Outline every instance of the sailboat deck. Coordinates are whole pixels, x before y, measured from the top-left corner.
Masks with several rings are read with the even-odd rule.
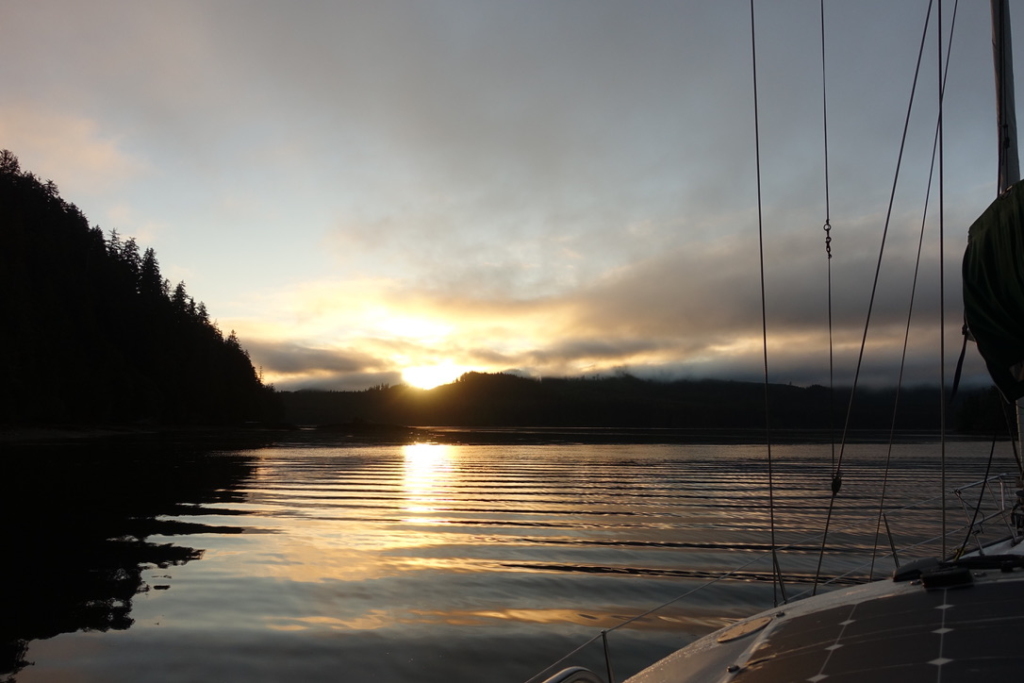
[[[1024,627],[1024,569],[1008,565],[983,569],[959,568],[959,578],[948,586],[929,588],[920,580],[898,582],[883,581],[829,593],[755,615],[723,633],[712,634],[629,679],[629,683],[707,683],[712,682],[783,683],[807,681],[813,683],[940,681],[1018,680],[1024,667],[1024,648],[1019,647],[1019,634]]]

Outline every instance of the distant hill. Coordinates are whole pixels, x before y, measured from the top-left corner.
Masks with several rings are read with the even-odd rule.
[[[61,198],[55,184],[22,170],[15,155],[5,149],[0,154],[0,315],[3,325],[0,343],[0,425],[75,423],[128,423],[142,420],[166,424],[221,424],[271,418],[277,410],[274,391],[264,386],[233,332],[226,338],[181,283],[173,287],[161,275],[154,250],[140,251],[134,239],[122,240],[115,233],[107,240],[99,227],[91,227],[79,208]]]
[[[708,429],[764,427],[764,386],[759,383],[708,380],[696,381],[651,381],[628,376],[592,379],[531,379],[509,374],[468,373],[454,383],[425,391],[406,386],[383,386],[359,392],[307,391],[281,393],[287,421],[303,424],[326,424],[359,421],[420,426],[503,427],[610,427]],[[828,429],[831,423],[841,429],[849,400],[849,389],[838,389],[830,400],[830,391],[822,386],[800,387],[776,384],[769,386],[771,426],[782,429]],[[1006,431],[998,412],[998,397],[987,390],[962,393],[949,409],[951,430],[991,434],[993,430]],[[896,426],[899,430],[937,430],[939,426],[939,392],[937,388],[904,388],[900,395]],[[892,419],[895,389],[860,391],[850,420],[852,429],[889,429]]]

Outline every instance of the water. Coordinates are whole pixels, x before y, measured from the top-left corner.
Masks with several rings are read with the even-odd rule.
[[[741,566],[742,570],[608,637],[616,676],[621,678],[730,621],[773,605],[765,447],[742,445],[436,445],[345,447],[296,441],[265,448],[212,453],[179,445],[137,445],[72,447],[20,449],[4,456],[5,541],[13,574],[4,589],[4,668],[18,681],[344,681],[381,683],[487,681],[521,683],[596,634]],[[829,499],[830,447],[804,444],[774,447],[776,544],[796,546],[780,558],[789,596],[809,588],[816,568],[818,540],[808,536],[822,528]],[[834,514],[823,576],[862,575],[874,540],[885,445],[859,444],[846,448],[843,489]],[[902,545],[936,534],[938,502],[920,503],[938,494],[938,445],[898,444],[888,485],[890,508],[919,503],[916,509],[889,513],[892,533]],[[990,445],[956,442],[948,446],[950,484],[982,478]],[[571,661],[604,670],[600,644],[595,642]],[[993,472],[1013,470],[1008,447],[1001,445]],[[951,497],[950,526],[962,524],[964,513]],[[934,544],[916,550],[915,557],[941,552]],[[879,557],[878,573],[892,568],[888,557]]]

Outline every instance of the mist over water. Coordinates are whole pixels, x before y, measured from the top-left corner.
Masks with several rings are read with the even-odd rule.
[[[28,553],[21,560],[24,577],[41,572],[32,563],[47,563],[50,579],[33,586],[4,631],[24,646],[16,681],[87,681],[369,681],[387,683],[474,681],[523,682],[598,633],[735,569],[736,574],[608,636],[616,677],[621,679],[705,633],[773,604],[766,449],[758,445],[436,445],[341,447],[296,441],[267,448],[193,456],[193,477],[175,454],[130,456],[138,478],[99,496],[107,500],[129,494],[130,502],[113,511],[71,488],[48,486],[60,470],[37,468],[21,479],[38,501],[12,518],[8,536],[48,537],[57,550]],[[795,546],[780,557],[789,597],[811,587],[830,490],[831,447],[804,444],[773,446],[776,543]],[[875,533],[886,445],[848,445],[823,576],[866,575]],[[893,537],[901,547],[938,534],[938,501],[920,503],[939,495],[938,444],[896,445],[886,508]],[[949,485],[982,478],[990,444],[965,442],[947,445]],[[593,644],[571,661],[604,671],[599,644]],[[1012,469],[1008,445],[1000,444],[993,473]],[[949,497],[950,528],[965,520],[958,501]],[[893,566],[884,550],[875,566],[878,577]],[[914,550],[913,557],[939,554],[937,543]],[[92,605],[92,620],[74,616]],[[70,525],[76,515],[97,524]],[[89,587],[61,597],[69,585]]]

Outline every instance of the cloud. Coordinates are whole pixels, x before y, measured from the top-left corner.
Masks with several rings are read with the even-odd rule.
[[[156,239],[164,273],[184,277],[228,329],[234,329],[278,386],[347,386],[392,380],[402,368],[444,363],[541,374],[613,372],[617,368],[655,375],[757,377],[761,372],[758,220],[748,15],[733,3],[552,3],[540,0],[280,4],[271,2],[147,3],[11,0],[0,28],[0,136],[31,170],[58,181],[68,199],[101,193],[91,210],[123,233]],[[771,374],[781,381],[822,381],[827,342],[824,161],[817,5],[807,2],[758,6],[759,117],[765,274]],[[841,376],[850,377],[859,346],[901,133],[923,8],[878,0],[827,7],[834,339]],[[971,8],[958,16],[957,59],[950,72],[946,143],[952,162],[946,164],[947,252],[949,346],[956,346],[958,263],[963,231],[991,195],[989,89],[988,47],[985,11]],[[935,121],[920,104],[938,99],[926,78],[921,84],[891,226],[869,344],[881,361],[864,368],[867,377],[891,376],[902,338]],[[938,305],[938,287],[931,273],[918,282],[915,320],[932,319]],[[916,335],[911,342],[915,378],[938,352]],[[930,273],[939,262],[931,222],[923,254]]]
[[[306,347],[294,342],[273,344],[267,342],[255,341],[247,344],[247,348],[252,354],[260,359],[260,363],[266,370],[282,374],[297,374],[305,372],[316,372],[347,373],[361,371],[378,366],[379,362],[366,354],[346,349],[327,349]]]
[[[619,266],[564,292],[524,298],[516,288],[470,287],[456,291],[444,286],[424,287],[416,278],[318,281],[276,293],[273,306],[262,308],[263,329],[238,320],[235,327],[252,330],[255,339],[273,339],[274,356],[263,343],[254,347],[254,358],[311,386],[319,377],[337,383],[340,378],[450,362],[484,371],[515,369],[534,376],[607,373],[626,368],[638,375],[664,377],[721,377],[758,380],[762,375],[761,314],[756,239],[728,235],[702,241]],[[828,353],[825,258],[821,236],[784,235],[767,250],[769,363],[772,380],[828,383]],[[870,250],[877,233],[857,242],[848,239],[834,261],[833,334],[836,382],[851,383],[859,351],[870,286],[870,277],[877,255]],[[886,262],[896,274],[883,282],[886,292],[895,284],[904,294],[877,296],[868,342],[868,361],[862,369],[863,382],[894,382],[905,330],[913,263],[903,249],[892,252]],[[933,279],[919,282],[907,373],[908,381],[933,380],[937,359],[937,340],[921,324],[935,330],[937,293]],[[947,315],[947,356],[959,347],[959,313]],[[936,255],[925,249],[926,266],[933,267]],[[905,231],[914,226],[906,221],[897,228]],[[960,254],[948,254],[952,263]]]
[[[122,142],[115,136],[103,133],[99,121],[56,112],[34,103],[23,103],[0,105],[0,139],[19,157],[22,167],[44,178],[61,179],[65,196],[70,198],[79,193],[87,194],[112,191],[148,171],[146,164],[123,150]]]
[[[376,373],[313,373],[294,376],[276,377],[269,373],[264,376],[264,381],[273,385],[275,389],[282,391],[319,390],[338,391],[362,391],[372,387],[385,385],[394,386],[402,383],[403,379],[401,372],[389,371]]]
[[[387,368],[387,363],[362,351],[346,348],[320,348],[307,346],[295,341],[274,342],[257,339],[243,343],[266,381],[283,390],[296,390],[306,388],[314,388],[340,390],[361,390],[378,384],[398,384],[401,380],[401,372]]]

